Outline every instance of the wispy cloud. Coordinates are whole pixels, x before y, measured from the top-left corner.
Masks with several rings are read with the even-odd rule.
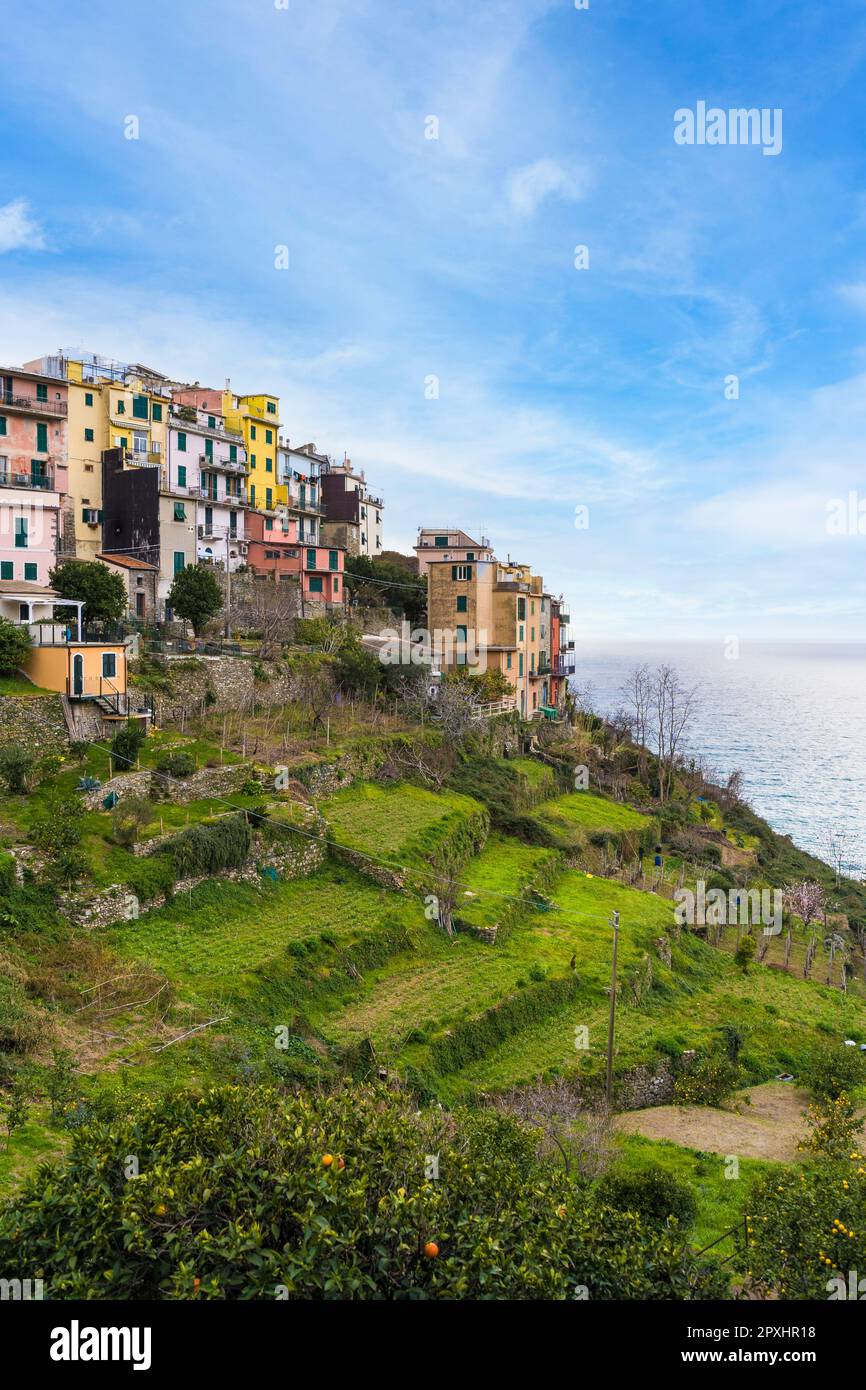
[[[42,230],[39,224],[31,215],[29,205],[24,199],[20,198],[0,207],[0,254],[20,249],[33,250],[45,250],[45,242]]]
[[[552,158],[545,158],[509,172],[507,180],[507,192],[510,209],[521,217],[532,217],[542,202],[551,197],[557,197],[569,202],[575,202],[584,197],[591,183],[591,176],[585,168],[575,166],[567,167]]]

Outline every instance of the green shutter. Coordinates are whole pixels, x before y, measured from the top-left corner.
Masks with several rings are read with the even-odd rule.
[[[48,389],[46,384],[37,384],[36,391],[36,397],[38,402],[47,402],[48,398]]]
[[[272,507],[272,490],[269,486],[266,490],[266,509],[271,511]]]
[[[7,433],[7,420],[5,416],[0,416],[0,436],[5,436]]]
[[[175,575],[183,571],[185,567],[185,559],[184,552],[179,552],[175,551],[173,558],[173,570]]]
[[[229,446],[229,460],[233,463],[237,462],[237,446],[233,444]]]
[[[185,510],[185,504],[181,502],[175,502],[174,507],[174,521],[186,521]]]
[[[12,580],[14,576],[13,562],[9,561],[2,561],[0,564],[0,579],[5,580]]]
[[[323,582],[321,577],[312,577],[309,581],[309,588],[310,592],[322,593],[323,589]]]
[[[48,436],[47,425],[43,423],[37,423],[36,451],[42,453],[48,452]]]
[[[28,542],[28,526],[26,518],[15,518],[15,548],[27,548]]]
[[[38,578],[38,568],[36,563],[30,562],[26,562],[24,568],[24,579],[28,582],[36,582]]]
[[[457,581],[457,566],[452,564],[451,571],[451,575],[452,581]]]
[[[463,595],[458,595],[456,601],[456,611],[463,613],[467,612],[467,596]]]
[[[132,403],[132,413],[134,418],[148,420],[148,402],[146,396],[133,396]]]
[[[213,458],[213,440],[209,437],[205,437],[205,455],[209,458]]]
[[[307,569],[316,569],[316,548],[307,548]]]
[[[94,442],[94,430],[91,428],[86,428],[84,432],[84,437],[86,442]]]
[[[85,396],[85,407],[92,407],[94,398],[92,393],[86,391]]]
[[[178,465],[178,486],[185,487],[187,482],[187,472],[186,465]]]
[[[211,430],[216,428],[216,421],[214,416],[210,415],[208,417],[208,426]]]
[[[186,452],[187,446],[187,437],[185,432],[178,432],[177,443],[178,451],[182,452]]]
[[[329,551],[329,568],[332,570],[338,570],[338,552],[333,550]]]
[[[163,416],[163,408],[161,404],[155,403],[152,406],[152,418],[153,422],[162,422]]]

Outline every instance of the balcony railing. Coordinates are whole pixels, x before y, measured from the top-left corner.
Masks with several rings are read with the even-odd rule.
[[[54,490],[54,477],[51,471],[39,473],[25,472],[19,472],[3,468],[0,472],[0,486],[8,487],[34,489],[49,491]]]
[[[233,460],[225,458],[221,458],[204,453],[199,455],[199,461],[200,465],[208,469],[212,468],[228,470],[235,472],[246,473],[246,463],[240,460]]]
[[[3,408],[65,417],[68,413],[68,402],[41,400],[35,397],[20,396],[3,390],[0,394],[0,402]]]

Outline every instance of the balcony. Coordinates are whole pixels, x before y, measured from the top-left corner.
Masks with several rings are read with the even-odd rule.
[[[553,666],[553,674],[557,676],[564,677],[574,673],[575,667],[574,658],[566,656],[560,655],[556,660]]]
[[[123,450],[124,463],[135,467],[148,466],[157,466],[162,462],[162,458],[161,454],[150,451],[145,451]]]
[[[246,474],[246,462],[239,460],[232,460],[225,458],[221,458],[207,454],[199,454],[199,466],[209,469],[220,469],[242,474]]]
[[[19,396],[3,390],[0,394],[0,401],[3,409],[20,410],[27,413],[45,414],[56,417],[60,416],[65,417],[68,413],[68,406],[66,401],[47,401],[40,400],[35,397]]]
[[[47,470],[37,473],[26,471],[15,471],[4,467],[0,472],[0,486],[5,487],[33,489],[44,491],[54,491],[54,481],[53,470]]]

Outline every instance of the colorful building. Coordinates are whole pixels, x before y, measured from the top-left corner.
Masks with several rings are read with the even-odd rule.
[[[297,535],[297,520],[285,513],[281,516],[268,515],[256,510],[248,514],[248,565],[255,574],[268,576],[277,580],[290,579],[298,581],[301,615],[310,616],[310,609],[342,607],[344,602],[344,574],[345,552],[342,548],[300,544]]]
[[[68,403],[66,382],[48,373],[20,368],[0,369],[0,579],[47,584],[49,572],[63,551],[62,507],[68,492],[67,469],[67,425]]]
[[[82,624],[82,603],[61,599],[57,592],[46,585],[0,581],[0,616],[28,630],[33,645],[22,666],[22,671],[37,686],[63,694],[73,701],[95,700],[106,713],[124,714],[127,709],[127,664],[125,644],[89,638]],[[60,621],[55,611],[59,608],[65,611],[76,609],[77,616],[70,621]]]
[[[463,564],[494,560],[494,553],[486,538],[477,541],[459,528],[419,528],[418,538],[414,548],[418,563],[419,576],[426,576],[431,561],[446,561]]]
[[[292,448],[287,441],[280,441],[278,448],[278,481],[286,487],[288,515],[295,521],[298,541],[302,544],[317,545],[320,539],[320,529],[323,513],[320,490],[319,471],[323,457],[316,454],[313,445],[307,445],[302,448]]]
[[[189,498],[194,510],[198,560],[234,571],[246,561],[247,457],[242,434],[228,428],[221,412],[222,394],[194,387],[174,391],[170,415],[166,467],[169,492],[173,498]]]
[[[279,440],[279,398],[271,395],[235,395],[227,388],[223,393],[222,412],[227,430],[242,436],[247,457],[248,497],[250,506],[267,511],[275,510],[279,505],[288,506],[288,491],[278,478],[277,455]]]
[[[382,516],[384,504],[382,499],[371,492],[366,480],[364,470],[355,471],[348,456],[340,463],[335,463],[326,457],[320,465],[319,476],[323,514],[321,535],[326,544],[343,546],[350,555],[362,555],[372,558],[380,554],[383,546]]]

